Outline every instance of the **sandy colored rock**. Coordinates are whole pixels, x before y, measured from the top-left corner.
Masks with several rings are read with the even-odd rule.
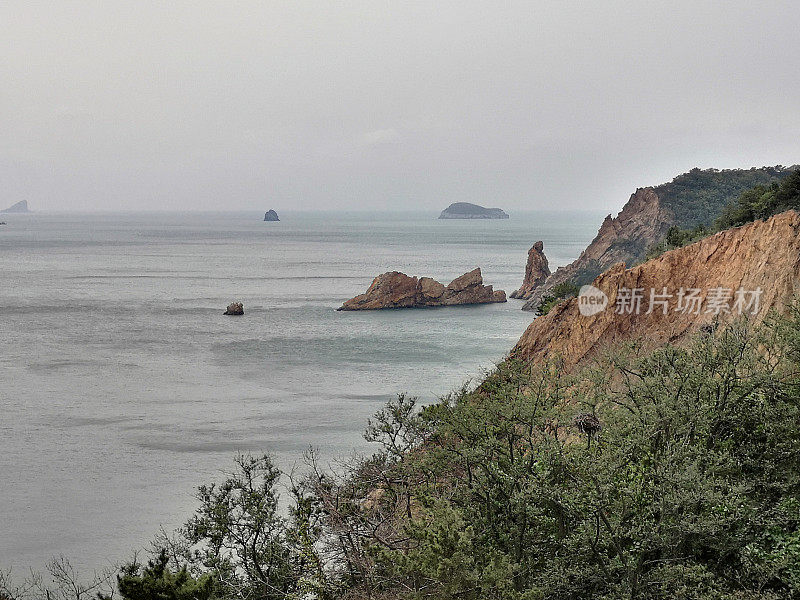
[[[561,355],[569,366],[615,342],[637,338],[653,345],[680,341],[703,326],[713,322],[716,314],[708,312],[709,302],[715,294],[714,289],[731,290],[730,313],[720,312],[718,318],[726,321],[742,311],[735,311],[736,290],[753,291],[761,289],[755,320],[762,320],[770,309],[782,310],[800,290],[800,215],[792,210],[771,218],[721,232],[682,248],[673,250],[634,268],[628,269],[619,263],[595,279],[592,285],[608,295],[608,306],[596,315],[584,316],[579,311],[579,298],[572,298],[553,307],[548,314],[533,321],[512,351],[512,355],[529,361],[537,361],[553,355]],[[625,289],[643,289],[642,307],[638,314],[617,313],[618,303]],[[699,289],[702,302],[700,312],[675,310],[680,288]],[[665,315],[660,304],[648,313],[651,290],[661,293],[673,293]]]
[[[491,285],[483,285],[481,270],[477,268],[455,279],[446,286],[429,277],[416,278],[397,271],[384,273],[375,278],[366,292],[345,302],[338,310],[373,310],[382,309],[462,305],[506,302],[505,291],[493,289]]]
[[[535,288],[542,284],[551,273],[549,268],[548,261],[543,252],[543,241],[537,241],[529,251],[522,286],[517,290],[511,293],[510,297],[517,299],[526,299],[530,298]]]

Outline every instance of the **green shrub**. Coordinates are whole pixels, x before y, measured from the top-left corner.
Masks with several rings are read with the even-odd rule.
[[[320,479],[318,500],[332,530],[330,555],[342,557],[338,575],[348,577],[354,597],[501,599],[545,599],[792,598],[800,594],[800,414],[800,321],[796,310],[792,317],[757,328],[745,321],[699,334],[688,347],[669,346],[647,353],[638,342],[620,346],[585,371],[567,376],[556,362],[538,367],[506,361],[474,391],[464,390],[418,412],[407,397],[381,414],[378,440],[384,449],[337,480]],[[402,452],[392,440],[403,439]]]
[[[554,286],[549,294],[543,296],[538,309],[538,315],[544,315],[548,313],[552,307],[564,300],[577,296],[580,289],[575,283],[569,282],[563,282]]]
[[[789,209],[800,209],[800,169],[790,171],[782,171],[783,175],[779,182],[775,181],[768,185],[759,185],[743,192],[735,201],[728,204],[710,227],[702,223],[690,228],[671,227],[661,242],[650,247],[645,255],[647,260],[654,258],[667,251],[685,246],[720,231],[733,227],[740,226],[759,219],[765,219]]]

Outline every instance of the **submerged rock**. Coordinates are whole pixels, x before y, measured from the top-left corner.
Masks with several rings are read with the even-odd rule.
[[[491,285],[484,285],[479,267],[455,279],[446,286],[429,277],[412,277],[398,271],[388,272],[376,277],[366,292],[345,302],[338,310],[375,310],[380,309],[446,306],[506,302],[505,291],[493,289]]]
[[[243,304],[239,302],[234,302],[229,304],[226,310],[223,314],[233,316],[240,316],[244,314]]]
[[[543,254],[543,241],[538,241],[529,250],[523,283],[521,287],[510,295],[511,298],[520,299],[529,299],[534,289],[545,281],[550,274],[547,257]]]
[[[275,222],[279,221],[278,215],[277,215],[276,211],[275,211],[271,209],[265,213],[264,221],[267,222]]]
[[[440,213],[439,219],[507,219],[510,217],[504,211],[498,208],[486,208],[475,204],[464,202],[458,202],[452,204]]]

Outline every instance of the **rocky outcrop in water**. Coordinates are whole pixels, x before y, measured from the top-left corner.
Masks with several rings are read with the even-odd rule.
[[[338,310],[343,311],[445,306],[506,302],[505,291],[493,289],[491,285],[484,285],[479,267],[455,279],[446,286],[429,277],[412,277],[398,271],[388,272],[376,277],[366,292],[347,301]]]
[[[487,208],[467,202],[458,202],[452,204],[440,213],[439,219],[507,219],[510,217],[504,211],[498,208]]]
[[[233,302],[227,306],[226,311],[222,314],[232,316],[240,316],[244,314],[243,304],[239,302]]]
[[[279,220],[277,213],[273,210],[271,209],[265,213],[264,221],[267,222],[278,222]]]
[[[563,302],[532,322],[512,352],[512,356],[533,362],[557,354],[571,365],[613,343],[636,338],[653,345],[679,341],[700,328],[709,326],[717,318],[726,320],[745,312],[757,320],[762,320],[770,309],[783,309],[800,290],[800,213],[789,211],[768,219],[718,233],[688,246],[673,250],[631,269],[620,262],[591,283],[607,297],[607,306],[595,314],[585,316],[580,309],[582,301],[585,313],[587,304],[580,296]],[[634,310],[636,291],[640,297],[639,310]],[[657,302],[651,307],[652,297]]]
[[[28,213],[29,211],[27,201],[23,200],[23,201],[18,202],[7,208],[3,210],[0,210],[0,213]]]
[[[543,283],[551,273],[548,265],[548,261],[543,252],[543,241],[538,241],[529,250],[525,273],[522,285],[519,289],[511,293],[510,297],[517,299],[528,299],[532,295],[535,288]]]

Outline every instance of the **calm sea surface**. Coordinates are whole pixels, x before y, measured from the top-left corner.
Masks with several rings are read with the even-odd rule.
[[[376,274],[391,270],[435,277],[444,283],[480,265],[486,282],[509,293],[521,283],[527,252],[534,241],[542,239],[552,268],[573,260],[596,233],[602,214],[520,213],[505,221],[438,221],[435,213],[281,213],[281,223],[263,223],[258,213],[1,214],[0,243],[0,569],[12,566],[19,575],[61,553],[83,571],[130,558],[132,551],[146,545],[160,526],[175,528],[192,512],[194,487],[217,478],[238,451],[269,451],[286,470],[312,445],[327,459],[369,449],[360,437],[367,418],[398,392],[408,392],[429,401],[478,376],[511,348],[532,318],[514,299],[503,305],[357,313],[334,311],[346,299],[364,291]],[[245,303],[245,317],[223,317],[224,307],[234,299]]]

